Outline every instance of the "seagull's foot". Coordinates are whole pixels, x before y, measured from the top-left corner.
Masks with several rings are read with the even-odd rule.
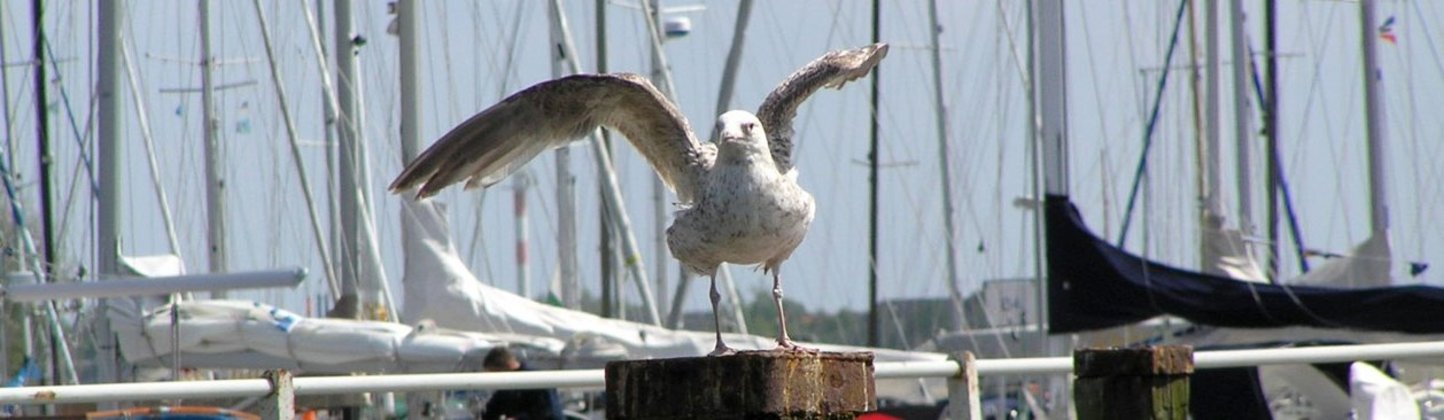
[[[820,349],[801,346],[789,339],[780,339],[778,342],[778,346],[776,350],[792,352],[811,353],[813,354],[820,353]]]
[[[736,354],[736,350],[729,347],[719,342],[716,346],[714,350],[708,354],[709,357],[726,356]]]

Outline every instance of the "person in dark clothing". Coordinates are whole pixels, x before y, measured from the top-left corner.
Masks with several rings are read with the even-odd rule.
[[[484,420],[508,418],[520,420],[564,420],[559,393],[554,389],[525,389],[523,390],[501,390],[494,392],[486,404],[482,416]],[[508,348],[496,347],[487,354],[483,362],[483,369],[488,372],[530,371]]]

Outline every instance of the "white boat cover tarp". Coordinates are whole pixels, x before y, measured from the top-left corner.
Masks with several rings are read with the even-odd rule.
[[[1289,282],[1295,284],[1347,288],[1386,287],[1391,285],[1390,268],[1393,263],[1391,247],[1387,233],[1374,234],[1355,247],[1349,255],[1333,259]]]
[[[408,252],[405,263],[403,319],[410,321],[428,319],[443,327],[478,331],[554,337],[569,342],[568,353],[580,363],[586,359],[623,359],[682,357],[704,355],[714,349],[715,333],[675,330],[645,324],[601,317],[533,301],[480,282],[463,263],[451,242],[449,226],[442,205],[433,201],[403,199],[403,219],[416,234],[410,235],[419,243],[407,244],[409,249],[431,252]],[[770,349],[777,345],[773,338],[735,334],[723,334],[727,345],[739,349]],[[944,354],[865,349],[875,352],[877,361],[928,360],[944,360]],[[857,347],[809,344],[826,350],[847,351],[865,350]],[[589,350],[602,350],[602,354],[577,354]]]
[[[270,305],[243,301],[190,301],[146,312],[130,299],[112,299],[108,312],[124,358],[136,366],[162,368],[171,367],[172,341],[171,309],[178,308],[180,329],[177,341],[182,367],[212,369],[264,369],[283,368],[310,373],[345,373],[349,372],[404,373],[475,371],[486,352],[499,344],[522,348],[535,368],[597,368],[609,360],[703,355],[713,350],[714,336],[711,332],[678,331],[632,322],[610,319],[543,304],[480,283],[455,254],[439,204],[407,202],[404,211],[422,251],[408,253],[405,272],[405,302],[402,319],[417,327],[397,323],[304,317]],[[739,349],[762,349],[776,346],[772,338],[726,333],[727,344]],[[944,360],[945,354],[874,350],[878,361]],[[815,345],[828,350],[865,350],[857,347]]]
[[[305,373],[347,373],[351,372],[406,373],[477,371],[486,352],[499,344],[532,349],[537,358],[554,358],[563,346],[561,341],[549,338],[453,331],[426,324],[415,327],[394,323],[305,317],[268,305],[246,301],[210,300],[179,303],[179,346],[182,367],[220,369],[266,369],[283,368]],[[170,368],[172,345],[171,305],[144,314],[126,299],[112,299],[109,314],[124,357],[130,363],[144,367]]]
[[[1398,420],[1420,419],[1421,415],[1418,404],[1411,395],[1409,388],[1368,363],[1354,362],[1350,368],[1350,392],[1354,418],[1361,420],[1383,419]]]

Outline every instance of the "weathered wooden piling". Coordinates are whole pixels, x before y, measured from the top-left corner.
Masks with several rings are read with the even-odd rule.
[[[844,353],[827,352],[813,353],[778,351],[745,351],[728,356],[622,361],[608,363],[605,370],[607,417],[611,419],[852,419],[859,413],[875,409],[876,392],[873,376],[873,354],[868,352]]]
[[[1081,349],[1074,350],[1074,369],[1076,377],[1074,387],[1074,402],[1078,420],[1107,419],[1187,419],[1189,407],[1189,379],[1194,370],[1193,355],[1191,346],[1168,345],[1139,348]]]

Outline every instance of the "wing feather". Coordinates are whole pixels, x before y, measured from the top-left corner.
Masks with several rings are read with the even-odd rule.
[[[866,76],[887,54],[889,48],[884,42],[859,48],[829,52],[793,73],[768,95],[756,113],[767,134],[771,152],[779,170],[785,174],[792,169],[791,155],[794,134],[792,122],[800,105],[818,90],[824,87],[840,88],[847,82]]]
[[[689,203],[699,187],[703,174],[711,165],[714,154],[699,144],[684,116],[644,78],[633,74],[575,75],[540,83],[515,94],[463,122],[444,135],[408,165],[389,187],[394,193],[419,187],[417,197],[427,197],[448,186],[463,181],[471,188],[488,186],[500,181],[542,152],[585,136],[601,125],[613,128],[627,138],[649,162],[668,186],[676,191],[681,201]]]

